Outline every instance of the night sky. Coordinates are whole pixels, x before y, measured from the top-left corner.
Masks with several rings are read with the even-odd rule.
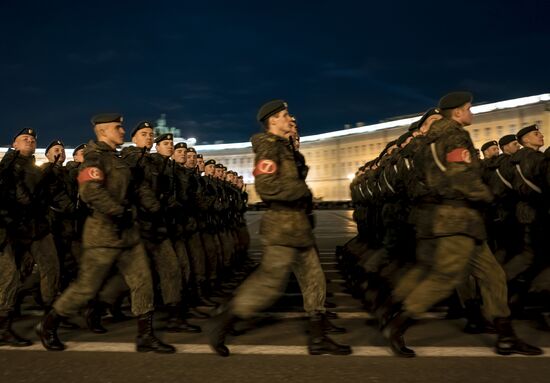
[[[296,114],[303,135],[336,130],[359,121],[373,123],[386,118],[420,112],[436,104],[441,95],[452,90],[469,90],[474,93],[476,104],[550,92],[550,0],[507,0],[417,1],[279,1],[60,1],[0,0],[0,36],[2,57],[0,63],[0,145],[9,145],[13,135],[23,127],[34,127],[38,132],[39,147],[45,147],[51,140],[61,138],[69,147],[91,139],[90,117],[95,113],[116,111],[124,114],[127,133],[140,120],[155,120],[165,112],[169,126],[181,128],[184,137],[196,137],[199,142],[244,142],[259,129],[255,119],[257,108],[268,99],[283,98],[289,102],[291,113]]]

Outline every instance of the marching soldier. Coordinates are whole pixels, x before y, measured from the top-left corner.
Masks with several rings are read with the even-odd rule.
[[[238,289],[234,298],[214,321],[214,327],[210,335],[210,344],[214,351],[221,356],[229,356],[229,351],[225,344],[225,338],[233,323],[239,318],[245,319],[250,318],[259,311],[271,305],[283,292],[289,274],[292,270],[296,275],[304,296],[304,305],[310,317],[310,326],[308,348],[310,354],[351,354],[351,348],[334,342],[324,334],[326,321],[324,304],[326,287],[324,275],[317,254],[311,225],[306,214],[306,207],[312,197],[311,192],[299,174],[293,154],[288,144],[288,138],[292,133],[290,125],[291,121],[285,101],[275,100],[262,105],[258,113],[258,120],[265,128],[265,132],[254,135],[251,140],[256,157],[254,174],[256,178],[256,188],[263,201],[270,205],[262,219],[261,229],[264,251],[261,265]]]
[[[80,309],[95,297],[112,268],[115,264],[131,290],[132,311],[138,318],[138,334],[136,340],[136,348],[138,352],[175,353],[175,348],[160,341],[153,332],[153,286],[148,261],[140,238],[139,229],[135,222],[136,213],[134,191],[131,179],[131,171],[116,152],[116,147],[124,142],[124,130],[122,126],[122,117],[118,114],[102,114],[91,118],[98,141],[90,141],[85,151],[85,160],[78,177],[80,196],[93,212],[86,220],[83,236],[83,252],[77,280],[69,286],[55,302],[53,307],[35,328],[44,347],[51,351],[62,351],[66,347],[58,338],[57,331],[62,318],[76,315]]]

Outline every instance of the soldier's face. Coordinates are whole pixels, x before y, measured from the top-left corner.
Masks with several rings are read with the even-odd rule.
[[[177,148],[179,149],[175,149],[172,157],[175,162],[183,165],[186,161],[186,152],[187,152],[185,148]]]
[[[502,149],[503,153],[510,155],[511,155],[517,152],[521,147],[518,141],[516,140],[513,141],[505,145],[503,145],[501,149]]]
[[[197,164],[199,171],[203,172],[205,168],[204,162],[204,158],[197,158]]]
[[[78,152],[77,150],[73,156],[73,160],[76,162],[83,163],[84,161],[84,154],[83,156],[84,149],[79,149]]]
[[[164,140],[156,144],[156,151],[163,156],[167,157],[171,157],[174,151],[174,145],[172,140]]]
[[[540,147],[544,146],[544,138],[543,134],[539,131],[537,129],[526,134],[522,137],[523,146],[527,146],[533,148],[537,149],[536,150],[540,149]]]
[[[244,183],[242,178],[238,177],[240,178],[237,178],[236,182],[236,186],[239,188],[242,188]]]
[[[63,146],[59,145],[54,145],[54,146],[50,148],[46,154],[48,161],[53,163],[54,162],[56,157],[59,156],[57,162],[59,164],[63,164],[61,163],[65,162],[66,156],[65,151]]]
[[[215,174],[214,174],[216,178],[221,179],[222,179],[223,175],[223,169],[221,168],[215,168]]]
[[[234,174],[230,173],[229,173],[227,174],[226,175],[226,181],[231,182],[229,183],[233,183],[234,182],[234,178],[235,178]]]
[[[106,143],[113,148],[120,145],[124,144],[124,138],[125,132],[123,127],[121,123],[115,122],[108,123],[100,124],[96,125],[96,129],[98,133],[98,139]]]
[[[269,126],[268,131],[271,133],[283,138],[288,139],[292,134],[292,130],[291,123],[292,125],[292,120],[287,110],[286,109],[274,115],[269,117],[268,122]]]
[[[215,172],[215,166],[214,164],[210,164],[206,166],[205,165],[204,171],[206,176],[213,176]]]
[[[484,158],[487,159],[495,157],[499,155],[499,150],[498,146],[494,145],[490,147],[483,151]]]
[[[12,146],[15,150],[19,150],[20,154],[24,156],[30,156],[34,154],[36,149],[36,138],[31,135],[24,134],[17,137],[14,141]]]
[[[189,168],[195,168],[197,165],[197,161],[196,152],[194,152],[188,151],[186,154],[186,159],[185,166]]]
[[[469,102],[459,108],[455,109],[455,116],[456,116],[455,120],[460,123],[464,126],[468,126],[472,124],[473,116],[471,109],[472,104]]]
[[[132,142],[137,145],[136,146],[140,148],[144,148],[144,147],[148,150],[152,148],[153,145],[154,133],[152,128],[143,128],[136,132],[136,133],[132,139]]]

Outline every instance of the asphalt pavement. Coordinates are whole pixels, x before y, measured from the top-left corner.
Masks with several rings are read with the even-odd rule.
[[[355,226],[351,218],[351,210],[316,211],[317,221],[316,234],[322,265],[327,277],[328,301],[337,305],[333,310],[340,315],[334,323],[347,328],[348,333],[332,336],[336,341],[352,345],[355,353],[350,356],[307,356],[305,327],[307,322],[301,306],[302,302],[296,282],[291,280],[284,296],[251,325],[243,327],[244,334],[229,337],[227,341],[233,355],[225,359],[212,353],[207,344],[205,334],[167,334],[158,329],[158,334],[165,340],[177,346],[178,353],[171,355],[141,354],[134,352],[135,321],[112,324],[106,321],[109,332],[103,335],[93,334],[86,330],[60,330],[60,338],[68,343],[68,349],[60,353],[44,351],[39,343],[29,348],[17,349],[0,348],[0,382],[180,382],[347,382],[354,381],[377,382],[504,382],[550,382],[550,333],[539,331],[531,321],[514,321],[517,332],[524,339],[545,349],[545,355],[538,357],[506,357],[495,355],[492,350],[496,335],[469,335],[462,332],[463,320],[439,320],[437,314],[411,329],[407,334],[407,343],[419,353],[417,358],[406,360],[392,356],[383,339],[359,302],[344,291],[334,255],[335,246],[343,244],[355,235]],[[250,253],[253,258],[261,259],[261,251],[258,230],[262,212],[250,212],[247,218],[252,239]],[[32,326],[39,320],[39,312],[26,307],[23,318],[14,324],[18,332],[36,341]],[[193,323],[201,325],[208,332],[208,320],[193,319]],[[84,327],[83,320],[76,321]]]

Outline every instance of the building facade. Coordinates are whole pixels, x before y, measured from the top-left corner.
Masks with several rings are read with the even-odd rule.
[[[301,150],[310,168],[307,181],[316,199],[326,201],[350,200],[349,184],[357,168],[369,160],[376,158],[387,144],[405,132],[410,124],[418,119],[420,115],[374,124],[309,136],[301,137]],[[550,142],[550,93],[476,106],[471,109],[474,114],[474,124],[468,127],[475,146],[479,148],[484,143],[490,140],[497,140],[503,135],[515,133],[523,127],[537,123],[546,138],[547,147]],[[243,175],[249,194],[251,203],[260,201],[254,190],[252,171],[254,166],[254,155],[249,142],[239,143],[195,146],[198,152],[203,154],[205,159],[212,158]],[[44,149],[37,149],[36,155],[37,163],[45,162]],[[8,148],[0,148],[1,158]],[[68,158],[73,149],[67,149]]]

